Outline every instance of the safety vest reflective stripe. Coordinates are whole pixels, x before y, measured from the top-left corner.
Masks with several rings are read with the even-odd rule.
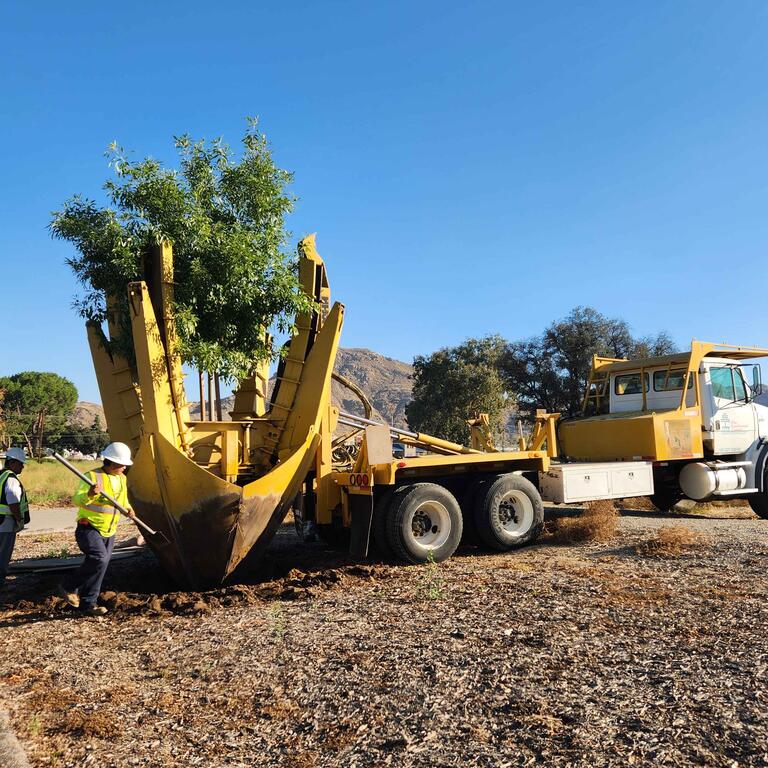
[[[102,514],[111,514],[116,512],[115,508],[111,505],[86,504],[80,508],[94,512]]]
[[[0,475],[0,500],[2,497],[5,486],[7,480],[11,474],[10,470],[4,470]],[[12,513],[9,506],[5,504],[0,503],[0,515],[12,515]]]

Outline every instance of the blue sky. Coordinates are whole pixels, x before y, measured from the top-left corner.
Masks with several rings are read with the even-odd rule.
[[[73,379],[83,399],[99,399],[82,324],[70,306],[76,285],[64,261],[71,247],[48,237],[49,214],[74,193],[97,197],[108,172],[102,152],[112,139],[142,155],[173,161],[173,134],[239,141],[246,115],[258,115],[280,165],[293,171],[299,203],[289,225],[296,238],[314,230],[329,270],[333,297],[347,304],[344,346],[363,346],[402,360],[493,331],[511,339],[531,336],[580,303],[626,319],[638,335],[665,329],[682,345],[695,338],[768,346],[768,329],[763,322],[768,266],[768,56],[768,6],[761,2],[535,3],[492,2],[282,3],[222,2],[5,4],[0,12],[0,148],[0,244],[7,334],[0,374],[49,369]]]

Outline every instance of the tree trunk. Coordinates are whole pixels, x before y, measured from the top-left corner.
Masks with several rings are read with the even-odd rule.
[[[222,421],[222,413],[221,398],[220,387],[219,374],[215,372],[214,377],[215,388],[216,408],[216,417],[218,421]]]
[[[200,403],[200,411],[199,420],[203,422],[206,418],[206,406],[204,386],[204,373],[201,368],[199,371],[199,381]]]
[[[38,416],[37,433],[37,451],[36,451],[38,460],[42,459],[43,443],[45,420],[45,411],[41,411]]]

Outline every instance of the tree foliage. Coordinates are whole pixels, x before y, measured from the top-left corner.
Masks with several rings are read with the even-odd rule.
[[[489,412],[492,430],[496,432],[513,405],[522,418],[532,419],[537,408],[572,416],[579,413],[594,354],[624,359],[667,354],[675,351],[675,345],[667,333],[636,338],[624,320],[607,317],[590,307],[576,307],[565,317],[550,324],[539,336],[510,343],[497,335],[481,339],[471,339],[459,346],[441,349],[431,355],[417,357],[414,361],[412,402],[405,409],[412,428],[463,443],[468,442],[470,432],[465,420],[477,412]]]
[[[54,439],[49,440],[48,444],[57,450],[66,449],[78,451],[84,454],[91,454],[100,452],[110,441],[109,435],[103,428],[100,417],[97,415],[90,426],[68,423],[64,431]]]
[[[498,335],[480,339],[470,339],[460,346],[442,349],[428,356],[417,356],[414,361],[412,400],[405,409],[410,428],[461,443],[468,443],[470,431],[466,420],[476,413],[485,412],[489,414],[491,429],[498,429],[501,423],[502,413],[507,402],[504,384],[499,373],[499,362],[505,350],[505,342]]]
[[[3,410],[6,437],[10,444],[26,443],[29,450],[33,451],[33,437],[35,444],[34,449],[39,453],[42,447],[44,438],[54,439],[64,431],[77,401],[78,394],[74,384],[69,380],[54,373],[27,371],[0,378],[0,389],[4,391]]]
[[[121,329],[113,343],[119,352],[133,360],[127,309],[127,283],[142,278],[141,260],[148,247],[168,239],[174,248],[175,298],[180,354],[184,361],[227,378],[242,378],[250,374],[256,360],[268,359],[273,354],[263,332],[270,326],[282,332],[291,331],[294,314],[308,309],[312,304],[300,289],[295,259],[286,253],[285,219],[295,200],[287,190],[293,175],[275,166],[266,136],[258,131],[255,118],[250,120],[242,141],[243,149],[238,157],[221,139],[195,141],[186,134],[175,138],[180,168],[167,168],[154,158],[132,161],[116,143],[106,152],[114,176],[103,185],[110,204],[103,208],[93,200],[75,195],[53,214],[50,229],[53,236],[71,242],[78,253],[67,260],[83,289],[74,306],[85,319],[101,324],[112,310],[105,297],[115,302],[114,320]]]
[[[508,388],[516,394],[520,412],[530,418],[538,407],[568,415],[579,414],[594,355],[622,358],[633,358],[667,354],[675,351],[675,345],[666,331],[653,336],[634,338],[625,320],[606,317],[591,307],[576,307],[564,318],[553,323],[539,336],[509,344],[501,363],[501,374]]]

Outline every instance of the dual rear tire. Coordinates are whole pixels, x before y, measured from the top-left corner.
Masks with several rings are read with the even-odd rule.
[[[436,483],[416,483],[385,492],[375,503],[372,530],[374,541],[381,555],[417,565],[429,561],[440,562],[449,558],[458,547],[466,528],[467,538],[496,551],[507,551],[534,541],[542,530],[544,518],[541,498],[535,486],[519,475],[505,474],[475,481],[468,486],[460,504],[451,492]]]

